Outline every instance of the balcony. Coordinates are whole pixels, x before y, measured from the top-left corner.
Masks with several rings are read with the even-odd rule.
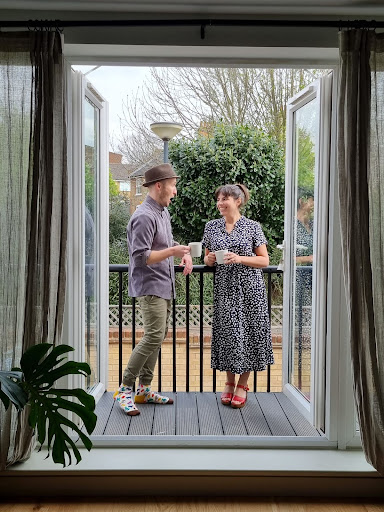
[[[190,440],[198,438],[202,442],[214,439],[251,440],[268,437],[291,438],[320,438],[321,434],[302,416],[282,391],[282,367],[281,322],[276,325],[272,322],[273,344],[276,362],[264,372],[254,372],[249,380],[250,389],[246,406],[241,410],[221,405],[220,394],[226,376],[210,368],[210,323],[212,307],[204,303],[204,297],[211,293],[214,268],[199,265],[194,266],[192,276],[181,276],[185,281],[185,297],[173,301],[173,308],[168,336],[164,342],[160,353],[153,384],[156,388],[174,399],[174,406],[144,405],[140,407],[141,414],[133,418],[125,415],[113,400],[113,392],[121,382],[123,369],[142,332],[140,312],[134,298],[129,306],[123,304],[123,293],[128,274],[128,265],[110,265],[110,273],[118,273],[119,303],[110,313],[112,324],[110,335],[110,356],[109,367],[110,375],[108,389],[97,404],[98,423],[92,436],[93,441],[112,440],[139,441],[160,439],[164,441]],[[270,318],[276,318],[277,309],[272,300],[273,279],[281,279],[281,272],[275,267],[262,269],[265,275]],[[198,289],[199,304],[190,304],[192,280],[194,280],[195,297]],[[300,379],[309,378],[300,366]],[[182,268],[175,266],[176,273],[180,273]],[[302,361],[305,354],[299,354]]]

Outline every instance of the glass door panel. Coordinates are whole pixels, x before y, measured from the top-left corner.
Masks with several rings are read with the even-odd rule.
[[[85,388],[98,400],[105,391],[105,384],[108,380],[108,281],[109,277],[108,264],[109,231],[108,226],[109,215],[108,114],[108,104],[81,72],[71,69],[72,89],[71,93],[72,111],[72,158],[73,166],[71,180],[71,219],[72,255],[70,262],[73,279],[70,292],[71,320],[73,344],[80,360],[87,362],[91,368],[91,375],[86,379]],[[84,386],[84,379],[74,376],[73,387]]]
[[[325,372],[326,292],[328,255],[327,249],[328,237],[328,207],[330,124],[332,85],[331,73],[314,82],[288,101],[287,108],[287,127],[285,217],[284,262],[283,377],[284,391],[295,403],[306,417],[319,427],[324,423]]]
[[[294,161],[294,196],[296,204],[296,217],[292,234],[291,246],[295,256],[292,267],[292,312],[291,330],[290,377],[290,381],[303,395],[306,399],[310,401],[311,389],[311,343],[312,321],[312,267],[314,256],[313,238],[316,220],[314,215],[315,187],[315,162],[316,158],[315,149],[318,133],[319,108],[317,98],[314,98],[296,111],[294,115],[295,138]]]
[[[85,157],[84,180],[85,199],[84,222],[85,275],[85,350],[86,362],[90,365],[92,372],[87,378],[87,388],[91,389],[99,380],[99,356],[98,303],[98,281],[96,277],[98,273],[97,240],[96,235],[98,231],[98,204],[99,160],[98,152],[99,142],[99,121],[100,117],[99,110],[88,97],[85,97],[84,106],[84,125]]]

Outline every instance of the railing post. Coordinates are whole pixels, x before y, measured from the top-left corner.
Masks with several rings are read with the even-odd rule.
[[[190,304],[189,306],[190,298],[190,277],[188,274],[186,277],[186,392],[189,392],[189,380],[190,358],[190,331],[189,327],[190,311]]]
[[[204,274],[200,272],[200,306],[199,310],[200,344],[200,392],[203,392],[203,352],[204,330],[203,321],[204,317],[203,317],[204,289]]]
[[[160,393],[161,389],[162,380],[161,363],[162,360],[161,355],[161,349],[160,347],[158,358],[158,390]]]
[[[173,299],[172,314],[172,323],[173,327],[172,331],[173,347],[173,392],[176,392],[176,384],[177,380],[176,371],[176,301],[177,300]]]
[[[257,371],[254,371],[253,374],[253,384],[254,392],[258,391],[257,390]]]
[[[136,300],[134,296],[132,299],[132,351],[135,347],[136,337]]]
[[[271,315],[272,305],[272,276],[271,272],[268,272],[268,310],[270,326],[271,328],[271,319],[272,313]],[[267,392],[270,392],[271,384],[271,369],[269,364],[267,367]]]
[[[132,299],[132,351],[134,350],[136,342],[136,299],[134,296]]]
[[[123,360],[122,353],[122,329],[123,315],[122,311],[123,293],[123,275],[122,271],[119,271],[119,323],[118,321],[119,327],[119,338],[118,336],[119,342],[119,387],[122,382],[122,364],[123,366],[122,358]]]
[[[216,369],[213,369],[213,373],[212,377],[213,379],[212,386],[214,394],[216,392],[217,382],[217,378]],[[216,274],[214,272],[213,277],[213,289],[214,287],[214,286]],[[211,342],[212,344],[212,341]]]

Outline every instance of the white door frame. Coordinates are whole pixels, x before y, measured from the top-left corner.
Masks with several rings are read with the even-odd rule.
[[[182,47],[147,45],[96,45],[66,44],[63,51],[71,64],[144,66],[163,65],[186,66],[224,66],[275,67],[323,68],[332,69],[337,77],[338,64],[338,48],[274,48],[196,46]],[[336,160],[336,107],[332,113],[331,167],[329,187],[329,245],[330,255],[328,263],[327,304],[326,404],[325,423],[325,435],[330,441],[337,442],[341,449],[354,444],[357,438],[354,422],[354,414],[351,370],[348,362],[347,329],[346,315],[343,314],[345,299],[341,263],[341,255],[340,232],[338,222],[338,202]],[[68,330],[73,334],[67,339],[75,340],[76,336],[74,324],[67,318]],[[333,86],[334,91],[333,98],[337,97],[337,78],[335,78]],[[72,288],[69,283],[68,290],[69,297],[74,297]],[[72,233],[74,242],[76,233]]]
[[[316,80],[289,100],[287,104],[287,135],[286,168],[284,258],[284,296],[283,303],[284,313],[283,328],[283,379],[284,391],[308,420],[320,430],[325,431],[325,394],[326,312],[327,275],[328,255],[328,203],[329,185],[332,82],[332,74]],[[290,338],[292,327],[292,300],[295,283],[295,261],[291,235],[296,217],[295,185],[294,174],[296,161],[295,116],[297,111],[311,101],[316,101],[319,114],[315,147],[315,217],[316,221],[313,235],[314,257],[312,275],[312,298],[311,359],[311,403],[289,382],[291,345]]]
[[[84,272],[85,264],[84,235],[85,204],[84,175],[85,161],[84,100],[86,95],[98,109],[100,114],[99,131],[99,154],[97,198],[98,216],[96,239],[96,251],[97,271],[95,276],[96,288],[99,292],[98,303],[98,334],[99,338],[98,359],[99,383],[90,391],[97,401],[104,392],[108,379],[109,293],[108,289],[109,277],[109,248],[108,244],[109,236],[108,222],[109,218],[109,162],[108,139],[108,104],[97,92],[81,72],[74,72],[68,63],[67,70],[69,111],[68,135],[69,157],[69,197],[68,278],[66,308],[66,327],[64,335],[75,349],[73,358],[85,362],[85,276]],[[79,375],[70,376],[69,382],[72,387],[84,387],[84,379]]]

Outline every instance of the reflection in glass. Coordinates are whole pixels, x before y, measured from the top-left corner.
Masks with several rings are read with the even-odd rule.
[[[317,136],[318,106],[316,98],[298,110],[295,115],[295,183],[296,221],[293,233],[292,246],[295,252],[294,263],[292,309],[293,314],[292,323],[291,341],[290,382],[310,401],[311,366],[312,299],[313,236],[315,220],[314,214],[315,158],[315,143]]]
[[[84,176],[85,182],[85,224],[84,228],[85,238],[84,242],[85,252],[85,327],[86,361],[91,367],[91,374],[87,379],[87,388],[90,389],[99,382],[98,367],[98,317],[97,298],[98,294],[97,287],[97,241],[96,237],[98,220],[97,203],[98,150],[98,140],[99,110],[85,97],[84,109],[85,121],[85,172]]]

